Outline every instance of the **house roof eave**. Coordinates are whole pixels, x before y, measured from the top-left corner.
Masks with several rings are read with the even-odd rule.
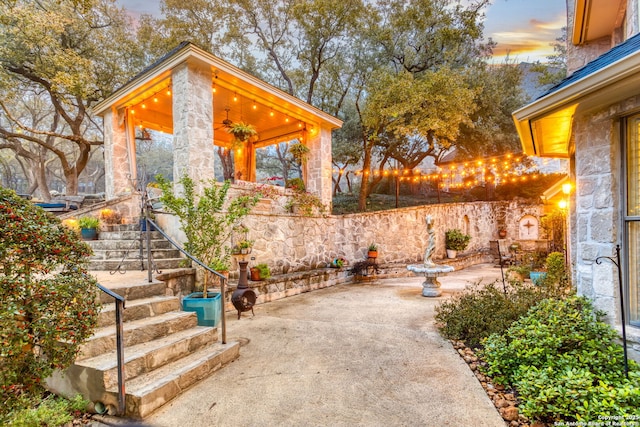
[[[636,51],[570,84],[564,85],[521,108],[512,113],[524,152],[531,155],[546,156],[541,149],[544,145],[544,135],[536,135],[534,131],[535,123],[553,115],[559,115],[557,124],[569,128],[573,119],[573,113],[579,108],[582,112],[596,106],[610,104],[628,98],[631,94],[628,89],[627,85],[622,84],[627,80],[632,81],[640,80],[640,51]],[[550,157],[568,157],[568,151],[558,153],[551,153]],[[569,131],[566,136],[565,146],[568,147]],[[570,111],[571,114],[561,114],[562,111]]]
[[[259,91],[282,100],[297,108],[306,114],[314,117],[318,120],[326,123],[333,129],[341,127],[343,122],[339,119],[263,81],[220,59],[191,43],[183,43],[175,50],[125,84],[108,97],[93,107],[93,112],[98,115],[104,115],[110,108],[125,104],[128,98],[145,88],[152,81],[157,81],[169,77],[175,67],[186,61],[196,61],[202,65],[210,67],[220,74],[225,74],[231,79],[247,83]]]

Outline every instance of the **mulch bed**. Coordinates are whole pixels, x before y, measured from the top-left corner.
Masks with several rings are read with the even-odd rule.
[[[546,427],[547,424],[537,421],[531,421],[519,413],[518,406],[517,392],[513,389],[508,389],[501,385],[493,383],[491,379],[480,372],[479,367],[484,363],[477,357],[472,349],[467,347],[462,341],[452,341],[453,346],[472,371],[497,409],[504,420],[506,425],[510,427]]]

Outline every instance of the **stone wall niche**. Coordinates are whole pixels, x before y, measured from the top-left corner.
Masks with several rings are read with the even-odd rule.
[[[519,221],[518,229],[519,233],[519,240],[537,240],[539,237],[539,222],[537,218],[532,215],[524,215]]]

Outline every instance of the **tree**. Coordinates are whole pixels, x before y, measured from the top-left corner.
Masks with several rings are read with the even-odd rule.
[[[64,369],[74,361],[82,343],[91,336],[98,320],[99,304],[96,300],[96,279],[86,273],[86,266],[91,250],[74,231],[66,227],[55,217],[18,196],[12,191],[0,186],[0,342],[2,361],[0,368],[0,424],[4,424],[7,411],[23,405],[23,399],[42,393],[42,382],[56,369]]]
[[[78,177],[87,165],[92,147],[102,144],[101,127],[90,114],[90,107],[106,96],[142,67],[142,56],[130,34],[131,22],[123,10],[116,8],[114,0],[0,0],[0,92],[2,96],[0,103],[0,148],[9,149],[28,162],[38,171],[34,178],[45,200],[49,197],[43,170],[48,162],[59,163],[64,176],[67,194],[77,194]]]
[[[147,49],[157,55],[165,54],[167,45],[177,45],[181,40],[189,39],[203,48],[233,63],[237,66],[306,101],[333,113],[337,113],[336,103],[344,99],[345,87],[335,97],[316,93],[317,87],[331,85],[333,91],[339,87],[326,82],[322,72],[330,67],[340,70],[344,66],[351,38],[357,29],[357,21],[365,13],[361,0],[348,0],[337,3],[331,0],[224,0],[220,2],[201,0],[186,2],[178,0],[163,0],[161,9],[165,17],[157,19],[147,16],[142,18],[138,34],[139,40]]]
[[[550,44],[554,50],[554,54],[547,57],[547,63],[536,62],[532,68],[532,71],[540,73],[538,80],[538,86],[549,86],[554,85],[566,77],[567,71],[567,28],[566,26],[561,29],[561,36],[557,37],[555,42]]]
[[[489,1],[478,1],[465,6],[458,4],[453,6],[446,0],[421,0],[409,3],[398,0],[380,0],[378,14],[369,31],[370,42],[378,47],[377,62],[384,65],[369,73],[358,98],[358,108],[365,136],[363,170],[369,171],[375,148],[378,152],[378,167],[381,171],[390,159],[394,159],[408,169],[415,167],[428,156],[437,157],[455,144],[463,125],[472,126],[472,114],[477,110],[476,97],[483,88],[470,83],[475,70],[490,51],[491,43],[482,45],[482,11]],[[358,209],[364,210],[371,188],[382,179],[383,174],[363,175]]]
[[[489,1],[455,2],[448,0],[379,0],[365,4],[360,0],[333,1],[327,0],[245,0],[216,2],[165,0],[161,9],[166,17],[156,20],[144,17],[138,37],[151,51],[159,46],[173,45],[188,36],[205,48],[278,87],[344,120],[351,129],[336,134],[335,155],[339,158],[337,166],[361,161],[363,170],[383,169],[390,160],[412,169],[429,155],[437,159],[452,146],[471,145],[477,150],[512,145],[514,140],[509,126],[510,110],[506,117],[500,116],[515,100],[511,85],[517,76],[505,70],[494,73],[483,61],[490,55],[493,42],[482,42],[483,12]],[[363,176],[359,201],[360,209],[364,211],[370,190],[383,176]],[[496,90],[499,79],[507,76],[509,85],[502,93]],[[486,139],[498,132],[511,132],[508,136]],[[346,148],[349,144],[359,147],[360,156]],[[340,176],[333,191],[339,186]]]
[[[179,183],[182,188],[181,195],[174,191],[173,184],[161,175],[157,175],[156,179],[163,193],[160,199],[163,203],[166,211],[178,217],[183,231],[186,237],[185,250],[209,267],[216,270],[228,270],[232,249],[230,241],[235,228],[243,217],[247,216],[260,199],[259,195],[241,195],[228,197],[231,181],[225,181],[221,186],[212,180],[196,182],[186,175],[180,177]],[[198,196],[195,189],[197,184],[204,185],[202,195]]]
[[[508,62],[500,65],[490,65],[483,63],[478,64],[474,69],[473,75],[468,76],[468,85],[477,88],[474,102],[477,107],[470,115],[471,124],[463,123],[460,129],[460,134],[456,142],[456,146],[460,153],[462,158],[469,158],[517,152],[521,151],[519,137],[510,113],[525,104],[525,96],[521,86],[521,71],[516,65]]]
[[[333,179],[334,186],[333,193],[334,198],[338,192],[341,192],[340,184],[343,176],[346,178],[350,193],[351,191],[351,185],[349,179],[349,166],[358,164],[362,158],[362,151],[360,145],[358,144],[360,135],[360,125],[354,103],[350,103],[345,106],[345,121],[341,129],[337,130],[334,134],[332,140],[332,163],[338,170],[337,178]]]

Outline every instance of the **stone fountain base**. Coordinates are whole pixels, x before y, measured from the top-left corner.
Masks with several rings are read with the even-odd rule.
[[[438,276],[445,275],[454,271],[453,266],[433,264],[429,266],[422,264],[413,264],[406,266],[408,270],[413,272],[416,276],[424,276],[426,280],[422,283],[423,289],[422,295],[426,297],[439,297],[442,293],[440,289],[441,284],[437,279]]]

